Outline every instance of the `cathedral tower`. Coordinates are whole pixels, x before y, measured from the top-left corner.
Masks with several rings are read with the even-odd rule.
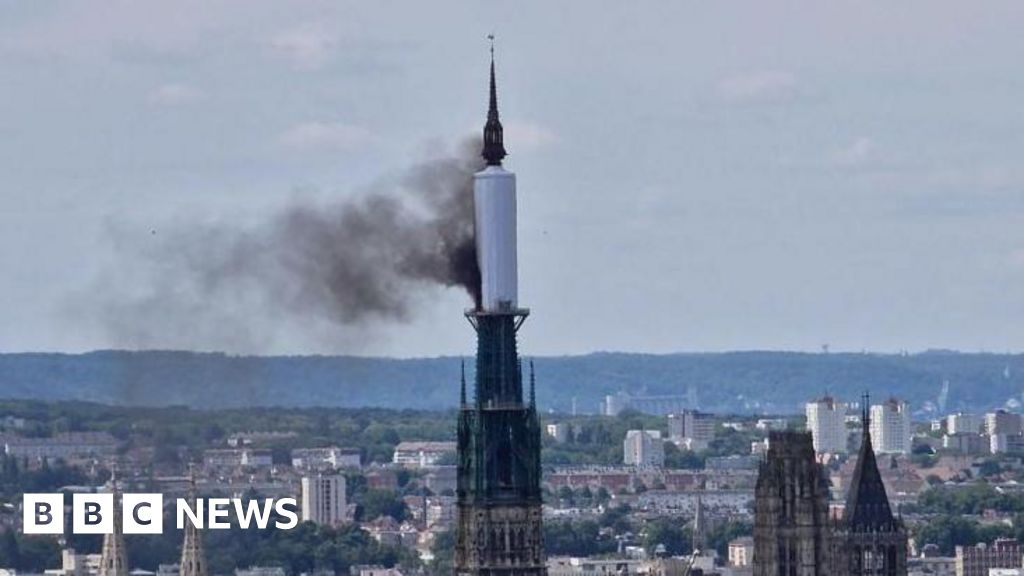
[[[533,370],[531,365],[529,402],[524,402],[522,370],[517,350],[517,331],[529,312],[517,306],[516,220],[516,176],[501,165],[506,153],[503,143],[503,132],[498,112],[493,47],[491,53],[489,107],[484,133],[482,154],[487,166],[474,176],[474,201],[477,256],[481,274],[481,296],[477,306],[466,314],[477,333],[475,393],[471,400],[466,399],[464,374],[458,425],[457,528],[454,565],[457,576],[530,576],[546,574],[541,525],[540,452],[541,436],[535,403]]]
[[[781,431],[770,433],[768,453],[760,468],[755,490],[754,567],[752,576],[822,576],[829,573],[831,545],[828,517],[829,501],[829,483],[822,467],[815,459],[811,432]]]

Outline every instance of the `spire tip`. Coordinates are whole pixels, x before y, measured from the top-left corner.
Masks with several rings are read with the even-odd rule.
[[[494,51],[494,34],[489,34],[491,60],[490,65],[489,107],[485,126],[483,132],[483,146],[482,155],[488,166],[500,166],[503,159],[507,154],[503,145],[503,128],[500,121],[497,104],[497,96]]]

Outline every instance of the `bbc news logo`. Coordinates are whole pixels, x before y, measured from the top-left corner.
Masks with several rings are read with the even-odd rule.
[[[243,529],[255,528],[265,529],[272,525],[276,529],[291,529],[298,526],[297,503],[295,498],[244,500],[237,498],[218,498],[196,499],[194,503],[179,497],[175,503],[176,528],[185,529],[186,522],[199,529],[231,529],[233,515],[236,524]],[[73,534],[113,534],[116,510],[113,493],[75,493],[72,498],[71,515],[71,526]],[[123,534],[162,534],[164,527],[163,495],[154,493],[124,493],[121,498],[121,521]],[[23,530],[25,534],[65,534],[65,499],[62,493],[24,494],[23,505]]]

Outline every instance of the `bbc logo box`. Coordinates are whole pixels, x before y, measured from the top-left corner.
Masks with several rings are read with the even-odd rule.
[[[77,493],[72,496],[71,525],[73,534],[108,534],[114,531],[116,509],[112,493]],[[24,534],[63,534],[65,530],[65,518],[64,495],[54,494],[24,494],[23,529]],[[121,520],[123,532],[127,534],[161,534],[163,529],[163,494],[125,494],[122,499]]]
[[[31,494],[25,493],[23,499],[23,533],[28,534],[64,534],[64,499],[63,494]]]

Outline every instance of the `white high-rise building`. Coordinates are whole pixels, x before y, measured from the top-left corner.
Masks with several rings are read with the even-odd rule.
[[[909,454],[911,449],[911,424],[910,409],[908,404],[895,398],[891,398],[883,403],[871,406],[870,415],[870,429],[876,453],[890,453]]]
[[[660,431],[640,430],[628,430],[623,445],[623,461],[625,465],[648,467],[662,467],[664,463],[664,442]]]
[[[346,483],[344,475],[318,475],[301,478],[302,514],[302,520],[325,525],[340,525],[345,522],[347,509],[346,490]]]
[[[831,396],[826,396],[820,399],[810,402],[805,405],[807,428],[812,434],[815,453],[847,453],[848,432],[845,423],[846,409],[844,405]]]

